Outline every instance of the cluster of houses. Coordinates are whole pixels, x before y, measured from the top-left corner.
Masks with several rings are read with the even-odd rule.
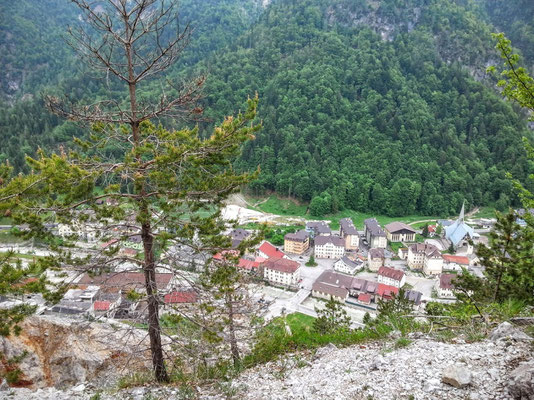
[[[116,272],[97,275],[84,274],[65,294],[60,302],[49,308],[46,312],[53,314],[91,316],[102,316],[120,319],[147,319],[147,305],[145,295],[145,275],[140,272]],[[198,301],[198,294],[192,287],[176,280],[174,274],[168,273],[156,273],[155,276],[158,292],[161,298],[160,304],[162,313],[171,313],[179,309],[190,306]]]
[[[403,285],[404,279],[404,273],[384,266],[378,275],[378,282],[376,282],[347,275],[329,270],[323,272],[314,283],[312,287],[312,296],[319,298],[326,299],[332,298],[342,303],[354,304],[374,308],[379,299],[389,300],[399,293],[399,288]],[[420,305],[421,301],[422,293],[408,289],[405,293],[406,298],[412,301],[416,307]]]

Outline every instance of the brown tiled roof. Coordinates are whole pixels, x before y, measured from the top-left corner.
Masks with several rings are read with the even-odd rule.
[[[348,294],[348,290],[347,289],[331,285],[321,282],[315,282],[312,286],[312,291],[316,291],[337,297],[346,298]]]
[[[413,253],[424,253],[428,257],[441,257],[441,253],[436,246],[433,245],[428,243],[417,243],[409,246],[409,250],[410,248]]]
[[[343,247],[345,246],[345,242],[342,237],[336,236],[318,236],[314,238],[315,242],[315,245],[321,246],[327,244],[327,243],[331,243],[338,247]]]
[[[145,284],[145,278],[143,273],[137,272],[121,272],[117,273],[107,273],[91,277],[87,274],[84,274],[78,283],[81,284],[93,285],[105,287],[129,288],[138,287],[144,288]],[[171,273],[156,273],[155,276],[158,289],[167,287],[173,276]]]
[[[385,228],[388,232],[392,233],[400,231],[407,231],[411,233],[416,233],[416,230],[414,229],[410,226],[404,223],[400,222],[393,222],[385,226]]]
[[[288,259],[278,258],[270,258],[263,263],[263,267],[269,269],[279,271],[285,273],[293,273],[297,271],[300,266],[299,263]]]
[[[378,275],[380,275],[393,279],[397,281],[401,281],[404,275],[403,271],[388,267],[384,266],[381,266],[378,271]]]
[[[454,274],[441,274],[440,279],[440,288],[443,289],[453,289],[454,287],[453,283],[452,282],[456,277],[456,275]]]
[[[385,258],[384,249],[380,248],[371,248],[368,253],[368,254],[371,259],[381,258],[381,259]]]
[[[320,282],[335,286],[342,287],[349,289],[352,287],[352,282],[353,278],[347,275],[343,274],[330,270],[326,270],[317,278],[316,282]]]

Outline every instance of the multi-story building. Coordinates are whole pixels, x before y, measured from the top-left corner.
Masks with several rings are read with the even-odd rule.
[[[297,286],[300,279],[300,265],[298,262],[282,258],[271,259],[265,261],[262,265],[264,277],[269,282],[286,286]]]
[[[345,241],[345,246],[346,250],[354,250],[358,249],[359,245],[359,234],[352,221],[350,218],[344,218],[340,220],[340,229],[339,234]]]
[[[314,250],[315,258],[338,258],[342,257],[345,253],[345,242],[343,238],[336,236],[316,236],[314,240]]]
[[[391,242],[414,242],[415,240],[416,232],[413,228],[408,225],[401,222],[393,222],[385,226],[386,235],[388,240]]]
[[[284,236],[284,251],[288,253],[303,254],[309,247],[309,233],[305,230],[300,230],[295,233],[289,233]]]
[[[385,253],[383,248],[371,248],[368,253],[368,269],[374,272],[378,271],[380,267],[384,266],[385,262]]]
[[[324,221],[311,221],[306,223],[306,230],[311,236],[313,238],[317,236],[328,236],[332,234],[332,232],[330,228],[326,222]]]
[[[364,235],[368,243],[369,247],[374,248],[381,248],[385,249],[387,246],[387,238],[385,233],[380,226],[375,218],[369,218],[364,221]]]
[[[265,259],[274,258],[284,258],[286,257],[285,253],[280,250],[269,242],[268,241],[264,241],[260,246],[258,249],[257,256]]]
[[[333,267],[335,271],[341,272],[349,275],[353,275],[359,271],[363,268],[363,262],[360,260],[353,260],[346,256],[344,256],[334,263]]]
[[[427,243],[417,243],[409,246],[408,250],[407,263],[410,268],[423,271],[426,275],[436,275],[441,273],[443,268],[443,259],[440,251],[434,245]]]
[[[403,271],[388,267],[383,266],[378,269],[377,281],[384,284],[394,286],[400,288],[405,284],[406,280],[405,275]]]

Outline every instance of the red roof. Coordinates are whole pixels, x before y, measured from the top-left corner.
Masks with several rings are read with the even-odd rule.
[[[101,244],[102,249],[103,248],[106,248],[113,244],[117,243],[118,241],[117,239],[113,239],[105,243]]]
[[[228,254],[231,257],[236,257],[239,255],[239,251],[237,250],[224,250],[214,255],[213,258],[214,259],[218,261],[221,261],[226,259],[226,257],[224,257]]]
[[[167,304],[192,303],[195,303],[197,300],[197,293],[191,290],[187,290],[185,291],[174,291],[164,296],[164,302]]]
[[[286,255],[282,251],[278,249],[270,243],[266,241],[265,240],[259,248],[259,251],[267,255],[268,258],[282,258]]]
[[[445,254],[444,253],[443,258],[446,262],[451,262],[464,265],[469,265],[470,261],[468,257],[464,256],[460,256],[447,254]]]
[[[403,271],[388,267],[384,266],[381,266],[378,271],[378,275],[380,275],[393,279],[397,281],[401,281],[404,275]]]
[[[239,259],[239,261],[238,266],[249,271],[253,269],[257,269],[259,266],[261,262],[266,261],[262,258],[259,257],[255,260],[249,260],[242,258]],[[258,259],[260,260],[262,261],[258,261]]]
[[[93,305],[94,311],[108,311],[110,307],[111,303],[110,301],[95,301]]]
[[[436,230],[436,225],[428,225],[428,229],[429,233],[435,232]]]
[[[392,286],[383,284],[379,283],[381,284],[378,284],[377,293],[378,296],[390,299],[392,298],[394,294],[397,295],[399,291],[400,290],[396,287]]]
[[[294,273],[299,269],[300,265],[298,262],[287,259],[279,258],[270,258],[263,263],[264,268],[279,271],[285,273]]]
[[[360,293],[358,297],[358,301],[365,303],[370,303],[371,299],[371,295],[366,293]]]

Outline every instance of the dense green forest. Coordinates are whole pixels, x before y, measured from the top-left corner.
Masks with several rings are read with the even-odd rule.
[[[258,195],[270,191],[310,203],[311,213],[319,216],[345,208],[395,216],[412,214],[443,215],[456,213],[465,198],[470,205],[495,205],[502,210],[515,201],[506,172],[523,181],[530,171],[520,137],[530,135],[523,112],[502,100],[493,87],[495,82],[483,72],[489,63],[498,61],[490,35],[502,23],[528,59],[534,60],[531,54],[534,5],[527,2],[520,8],[503,7],[505,2],[448,0],[278,0],[263,8],[261,1],[247,0],[180,1],[179,30],[190,20],[194,30],[190,45],[168,79],[186,78],[194,74],[207,74],[204,103],[206,121],[199,125],[206,130],[223,117],[239,109],[250,94],[260,93],[259,115],[265,128],[246,146],[236,168],[243,170],[261,166],[261,177],[245,190]],[[76,24],[76,17],[66,0],[23,1],[2,3],[1,63],[10,67],[1,84],[0,125],[0,161],[7,159],[18,169],[24,169],[24,154],[31,154],[39,146],[52,149],[85,131],[76,125],[62,121],[45,111],[39,92],[64,92],[79,100],[121,95],[109,83],[84,73],[61,38],[67,24]],[[148,82],[143,91],[148,100],[157,82]],[[19,82],[18,89],[8,83]]]

